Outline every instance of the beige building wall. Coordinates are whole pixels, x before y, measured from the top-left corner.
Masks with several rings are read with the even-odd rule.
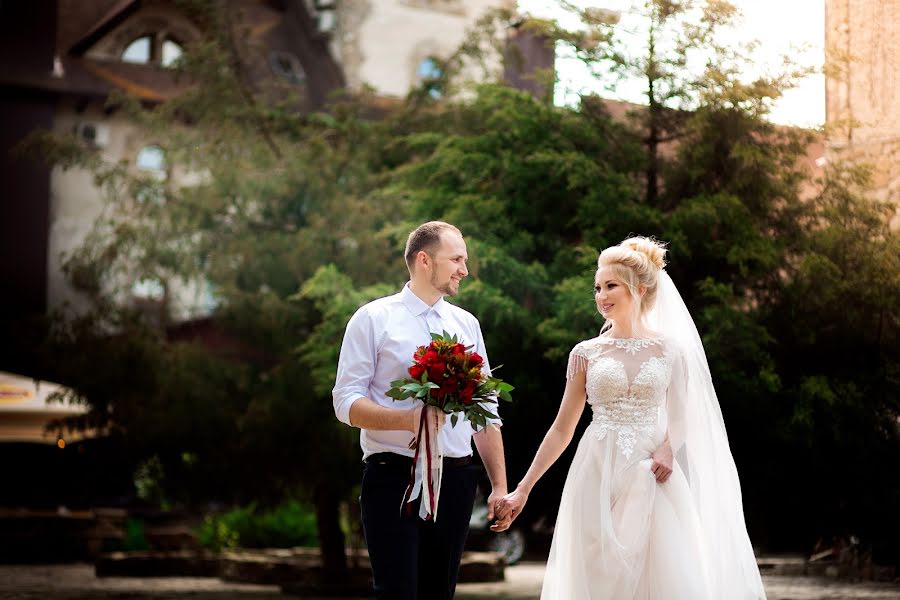
[[[900,0],[826,0],[826,42],[828,66],[826,85],[826,121],[829,136],[827,150],[830,159],[870,163],[873,168],[874,196],[900,202]]]
[[[66,258],[83,245],[87,237],[103,214],[106,201],[103,190],[95,185],[92,175],[84,169],[76,168],[65,170],[57,166],[51,173],[48,254],[48,309],[53,310],[67,304],[77,313],[89,308],[86,299],[73,288],[66,279],[63,268]],[[60,134],[75,133],[82,138],[92,127],[94,142],[89,142],[106,162],[124,164],[133,169],[137,169],[137,159],[142,149],[155,146],[155,140],[143,138],[132,124],[124,117],[106,115],[97,101],[85,108],[62,104],[58,108],[54,126],[55,132]],[[168,282],[168,292],[165,300],[171,317],[177,321],[205,315],[211,306],[212,299],[204,282],[185,282],[176,280]],[[122,302],[139,302],[145,305],[160,303],[154,283],[133,278],[116,284]],[[176,166],[166,165],[163,171],[152,172],[152,176],[164,177],[172,185],[190,185],[198,181],[198,175],[186,173]]]
[[[380,95],[402,97],[418,82],[417,69],[421,62],[430,56],[447,57],[455,51],[463,40],[467,29],[490,8],[515,8],[516,0],[346,0],[337,3],[332,49],[344,69],[348,86],[355,91],[368,84]]]

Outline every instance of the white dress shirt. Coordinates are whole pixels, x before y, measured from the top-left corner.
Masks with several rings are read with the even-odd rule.
[[[342,344],[333,394],[334,411],[339,420],[350,425],[350,406],[361,397],[367,397],[379,405],[396,409],[413,409],[419,399],[394,400],[386,395],[392,381],[409,377],[408,371],[417,347],[431,343],[431,333],[447,331],[484,358],[483,373],[491,373],[479,321],[471,314],[441,298],[431,307],[413,293],[408,283],[399,293],[372,301],[358,309],[348,323]],[[410,431],[361,429],[360,441],[364,459],[375,453],[389,452],[412,457],[415,452],[408,447],[413,435]],[[445,457],[471,456],[473,430],[468,420],[460,419],[454,428],[448,419],[441,432]],[[487,404],[486,408],[496,415],[497,404]]]

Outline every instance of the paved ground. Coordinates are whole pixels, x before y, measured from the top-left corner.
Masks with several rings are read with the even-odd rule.
[[[0,600],[286,600],[277,587],[227,583],[216,579],[198,578],[94,578],[92,565],[74,564],[75,565],[21,566],[0,565]],[[845,583],[822,578],[764,576],[769,600],[900,600],[900,584]],[[543,563],[524,563],[507,569],[507,581],[493,584],[463,584],[459,586],[456,600],[538,600],[544,568]]]

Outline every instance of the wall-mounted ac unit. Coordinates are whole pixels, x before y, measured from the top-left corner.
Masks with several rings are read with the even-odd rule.
[[[102,148],[107,146],[110,141],[110,126],[105,124],[93,122],[80,122],[75,125],[73,132],[80,140],[92,147]]]
[[[331,9],[321,9],[316,12],[315,18],[317,31],[321,33],[333,33],[337,25],[337,21],[335,11]]]

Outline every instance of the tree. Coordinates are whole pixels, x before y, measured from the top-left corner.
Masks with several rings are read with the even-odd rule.
[[[405,276],[399,245],[417,222],[441,217],[459,226],[469,242],[471,277],[455,300],[480,317],[492,361],[517,388],[517,402],[503,409],[510,479],[523,472],[557,409],[568,351],[577,341],[595,335],[600,325],[590,290],[598,251],[638,231],[670,241],[672,273],[703,336],[744,489],[750,533],[768,549],[808,549],[824,531],[815,518],[828,516],[842,532],[858,531],[873,548],[886,541],[874,519],[889,519],[890,501],[864,502],[827,488],[828,467],[814,470],[816,481],[796,474],[821,454],[845,471],[844,490],[864,487],[892,499],[897,484],[877,479],[872,456],[896,454],[896,308],[896,237],[885,229],[877,205],[863,200],[859,175],[833,170],[812,199],[800,195],[809,178],[800,163],[810,133],[777,127],[763,119],[769,103],[792,77],[742,84],[736,71],[714,61],[701,75],[685,75],[689,39],[710,56],[723,56],[705,32],[732,17],[725,3],[708,3],[708,12],[692,13],[686,3],[652,2],[647,14],[654,26],[651,60],[632,62],[617,57],[611,32],[586,13],[588,28],[570,34],[602,77],[610,71],[603,64],[641,66],[658,101],[644,110],[640,127],[614,120],[600,97],[585,97],[577,108],[557,107],[501,85],[488,83],[437,98],[420,88],[400,108],[372,120],[363,101],[337,101],[327,112],[301,116],[291,102],[249,101],[236,80],[226,45],[211,42],[191,53],[185,65],[197,82],[188,93],[148,111],[121,97],[116,106],[161,141],[172,161],[195,176],[189,187],[137,177],[120,165],[106,165],[66,142],[53,144],[52,160],[93,170],[111,202],[110,217],[69,264],[70,279],[93,296],[102,318],[89,336],[74,332],[71,346],[122,343],[106,385],[75,383],[99,414],[131,436],[148,416],[133,408],[151,405],[160,416],[172,405],[193,416],[227,407],[224,430],[235,437],[222,450],[202,417],[186,420],[204,443],[174,435],[166,473],[197,473],[215,456],[228,456],[233,499],[252,493],[275,498],[299,488],[316,491],[321,543],[333,573],[341,573],[343,544],[334,508],[355,482],[353,432],[335,421],[328,403],[343,326],[360,303],[398,288]],[[243,349],[227,358],[185,348],[175,350],[137,328],[112,308],[125,273],[160,281],[174,301],[179,281],[209,282],[217,300],[211,315]],[[565,459],[533,497],[527,518],[556,515]],[[130,395],[112,393],[127,386],[133,364],[153,365]],[[678,134],[663,167],[647,170],[665,137]],[[470,39],[454,60],[467,61],[482,46]],[[329,448],[311,468],[293,459]],[[156,432],[186,430],[182,413]],[[792,511],[813,503],[824,508],[804,520]],[[848,341],[864,351],[848,362],[840,351]],[[773,480],[795,500],[770,494]],[[839,318],[853,334],[826,326]],[[660,41],[671,25],[677,43]],[[860,512],[834,519],[849,504]],[[837,311],[843,298],[850,298],[852,310]],[[711,21],[690,26],[692,14]],[[209,390],[194,384],[200,372]]]

